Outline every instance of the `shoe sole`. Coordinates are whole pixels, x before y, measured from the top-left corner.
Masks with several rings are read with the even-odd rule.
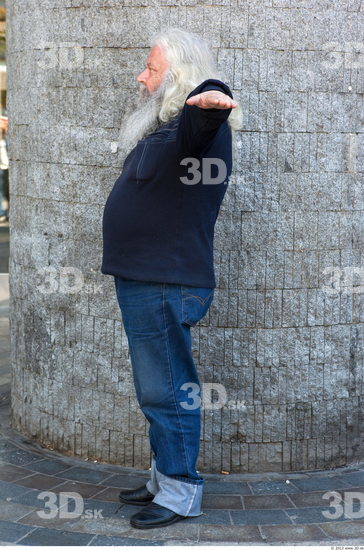
[[[168,526],[178,521],[185,520],[183,519],[188,519],[189,516],[181,516],[172,519],[166,522],[165,522],[158,524],[147,525],[145,524],[136,524],[131,520],[130,519],[130,524],[133,528],[140,529],[145,529],[158,528]]]
[[[144,506],[150,503],[154,499],[151,499],[147,501],[131,501],[127,499],[124,499],[119,496],[119,501],[122,503],[139,506]]]

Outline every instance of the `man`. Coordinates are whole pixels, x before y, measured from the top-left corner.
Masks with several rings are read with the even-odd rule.
[[[232,168],[232,128],[238,127],[240,120],[239,108],[226,84],[217,79],[211,53],[206,42],[196,36],[178,29],[171,29],[154,39],[144,70],[137,78],[141,88],[140,104],[134,113],[127,117],[122,127],[121,144],[126,157],[122,171],[110,194],[105,207],[103,223],[104,246],[102,273],[114,275],[117,296],[129,345],[135,388],[139,404],[149,423],[149,436],[152,453],[151,479],[143,487],[119,493],[121,502],[147,506],[131,517],[131,525],[137,528],[148,528],[165,526],[185,518],[200,515],[204,479],[196,472],[200,434],[199,381],[192,355],[190,330],[206,313],[212,301],[215,284],[213,265],[213,236],[215,223]]]

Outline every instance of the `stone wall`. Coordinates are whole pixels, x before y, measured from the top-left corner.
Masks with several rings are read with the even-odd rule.
[[[208,315],[193,331],[195,356],[202,382],[220,384],[226,389],[226,403],[216,410],[204,409],[199,470],[239,472],[285,471],[335,467],[364,459],[363,376],[364,369],[363,134],[364,53],[362,36],[364,5],[360,0],[217,0],[213,2],[122,0],[18,0],[7,5],[7,50],[10,129],[11,249],[12,418],[15,429],[66,454],[139,468],[148,468],[150,455],[147,425],[136,402],[127,347],[111,277],[101,275],[101,217],[106,198],[121,169],[115,147],[120,121],[136,90],[135,77],[143,68],[151,34],[168,25],[200,33],[211,41],[225,79],[243,106],[244,125],[239,137],[239,158],[216,226],[215,261],[218,288]]]

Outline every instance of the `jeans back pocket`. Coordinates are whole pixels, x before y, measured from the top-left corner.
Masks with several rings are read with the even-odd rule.
[[[212,288],[199,287],[181,286],[182,302],[182,323],[191,326],[195,326],[206,314],[212,302],[214,295],[214,289]]]

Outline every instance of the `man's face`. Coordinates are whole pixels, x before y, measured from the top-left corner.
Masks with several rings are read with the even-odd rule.
[[[156,91],[160,85],[166,72],[168,68],[169,64],[166,59],[164,51],[161,47],[155,45],[151,49],[148,57],[146,63],[146,68],[137,77],[137,81],[142,84],[146,87],[149,93]]]

